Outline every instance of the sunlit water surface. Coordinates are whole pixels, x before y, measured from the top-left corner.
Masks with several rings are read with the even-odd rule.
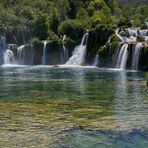
[[[0,147],[19,147],[52,148],[131,148],[146,148],[148,145],[148,126],[148,91],[146,87],[146,79],[143,72],[123,71],[108,69],[104,69],[76,67],[68,67],[28,66],[16,67],[7,66],[5,67],[0,67]]]

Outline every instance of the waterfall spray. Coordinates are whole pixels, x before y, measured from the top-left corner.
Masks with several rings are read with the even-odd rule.
[[[43,50],[42,61],[42,65],[45,65],[46,63],[46,49],[47,41],[44,41],[43,43],[44,45]]]
[[[116,65],[116,68],[123,69],[127,68],[126,67],[127,60],[128,56],[128,44],[123,44],[119,52]]]
[[[83,37],[80,45],[75,47],[72,57],[70,57],[70,58],[66,63],[66,65],[80,65],[84,64],[86,55],[87,42],[89,33],[85,33]]]
[[[139,62],[140,53],[142,45],[142,43],[137,43],[134,49],[132,56],[132,69],[134,70],[138,70]]]

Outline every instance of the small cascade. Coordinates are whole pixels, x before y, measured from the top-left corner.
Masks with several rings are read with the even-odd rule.
[[[64,44],[63,46],[63,59],[64,63],[67,62],[68,58],[69,58],[68,51],[68,50],[65,46]]]
[[[123,44],[119,52],[116,65],[116,68],[123,69],[127,68],[126,67],[127,60],[128,56],[128,44]]]
[[[17,50],[17,57],[18,55],[17,60],[17,64],[21,65],[24,64],[25,58],[25,53],[23,49],[25,48],[25,45],[22,45],[18,47]]]
[[[69,58],[68,49],[66,48],[64,44],[63,43],[63,47],[60,54],[61,59],[61,63],[64,64],[66,63]],[[64,42],[66,38],[66,35],[63,35],[62,41]]]
[[[96,56],[94,58],[93,66],[97,66],[99,62],[99,55],[97,53]]]
[[[46,49],[47,41],[44,41],[43,43],[44,45],[43,50],[42,61],[42,65],[45,65],[46,63]]]
[[[134,70],[138,70],[139,62],[140,53],[142,45],[142,43],[137,43],[134,49],[132,56],[132,69]]]
[[[82,39],[81,44],[75,47],[72,57],[70,57],[68,61],[67,60],[66,65],[80,65],[84,64],[86,55],[87,43],[89,33],[88,33],[84,34],[84,35]]]
[[[115,32],[116,36],[123,42],[125,41],[124,37],[123,37],[118,33],[120,33],[119,29],[116,29]]]
[[[7,49],[4,54],[4,65],[11,65],[15,64],[15,58],[13,52],[9,49]]]
[[[148,41],[148,30],[146,30],[138,28],[128,28],[124,30],[122,30],[116,29],[115,31],[116,35],[120,38],[122,42],[136,42],[137,41],[137,37],[139,36],[143,38],[145,40],[143,41]]]
[[[63,52],[64,54],[63,55],[64,63],[67,62],[67,61],[69,57],[68,53],[68,49],[66,48],[64,44],[63,45]],[[63,41],[65,41],[66,37],[66,35],[63,36]]]
[[[144,41],[148,41],[148,30],[140,30],[138,31],[139,35],[140,35],[146,40]]]

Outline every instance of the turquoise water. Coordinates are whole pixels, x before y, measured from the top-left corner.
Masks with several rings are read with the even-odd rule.
[[[146,85],[146,80],[144,72],[128,71],[122,71],[110,69],[103,69],[87,67],[64,67],[30,66],[17,67],[0,67],[0,147],[29,147],[74,148],[109,148],[107,147],[116,148],[125,148],[129,147],[134,148],[143,148],[147,147],[148,130],[147,126],[148,120],[147,108],[148,100],[148,91]]]

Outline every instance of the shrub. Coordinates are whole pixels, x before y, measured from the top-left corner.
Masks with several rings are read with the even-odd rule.
[[[67,20],[63,22],[62,22],[59,28],[59,34],[65,34],[66,35],[73,40],[76,41],[80,38],[82,37],[84,30],[83,25],[79,22],[81,21],[75,20]]]

